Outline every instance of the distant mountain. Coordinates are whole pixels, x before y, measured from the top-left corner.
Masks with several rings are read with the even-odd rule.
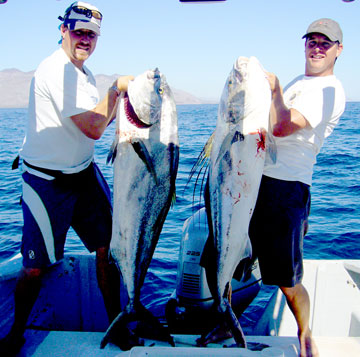
[[[176,104],[206,104],[211,102],[209,101],[203,100],[196,97],[184,91],[173,88],[171,88],[175,98]],[[98,90],[101,98],[103,97],[108,89],[112,84],[120,75],[116,74],[112,75],[105,75],[101,74],[95,76]]]
[[[31,79],[35,71],[23,72],[17,69],[6,69],[0,72],[0,108],[24,108],[28,106],[28,98]],[[172,89],[175,98],[176,104],[202,104],[209,103],[209,101],[202,100],[186,92],[173,88]],[[106,75],[100,74],[95,76],[100,96],[102,98],[108,89],[118,76],[117,74],[111,75]]]
[[[0,72],[0,108],[23,108],[28,106],[28,100],[30,84],[34,71],[28,72],[23,72],[19,70],[15,69],[7,69]]]

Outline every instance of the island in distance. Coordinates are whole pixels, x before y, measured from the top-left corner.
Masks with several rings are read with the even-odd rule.
[[[34,71],[27,72],[23,72],[17,69],[6,69],[1,71],[0,72],[0,108],[26,108],[28,105],[28,100],[30,84]],[[174,95],[176,104],[180,105],[183,104],[213,104],[215,101],[200,99],[184,91],[172,88]],[[101,98],[103,97],[108,89],[119,75],[108,75],[98,74],[100,75],[95,75],[97,86]]]

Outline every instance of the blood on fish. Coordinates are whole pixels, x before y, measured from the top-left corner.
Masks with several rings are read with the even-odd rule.
[[[257,141],[257,152],[259,153],[260,150],[265,151],[266,136],[266,132],[263,130],[258,130],[259,138]]]

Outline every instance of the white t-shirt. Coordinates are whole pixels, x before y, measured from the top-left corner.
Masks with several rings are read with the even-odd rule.
[[[31,82],[29,101],[27,129],[20,155],[23,159],[35,166],[71,173],[79,172],[87,167],[93,159],[95,141],[87,137],[74,123],[70,117],[74,115],[94,109],[99,100],[99,96],[94,77],[88,69],[84,67],[85,74],[72,63],[61,47],[39,65]]]
[[[284,90],[284,102],[287,107],[295,109],[304,116],[311,126],[307,128],[301,129],[291,135],[284,137],[275,137],[269,133],[268,140],[268,146],[265,164],[264,175],[282,180],[293,181],[298,181],[311,185],[312,181],[313,167],[316,162],[316,157],[322,146],[325,138],[331,134],[345,108],[345,94],[342,86],[339,80],[333,75],[322,77],[308,77],[303,75],[294,79]]]

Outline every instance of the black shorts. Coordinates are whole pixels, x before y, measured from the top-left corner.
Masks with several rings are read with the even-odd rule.
[[[303,275],[303,240],[310,210],[310,203],[311,199],[309,186],[303,183],[296,181],[285,181],[263,176],[256,205],[250,224],[249,233],[253,249],[253,253],[258,259],[263,283],[269,285],[275,285],[283,287],[292,287],[301,282]]]
[[[48,180],[26,172],[23,175],[23,195],[22,204],[24,221],[22,245],[23,265],[28,268],[41,268],[49,265],[63,258],[66,235],[71,225],[90,252],[109,245],[111,239],[112,225],[112,207],[109,187],[96,164],[92,164],[80,173]]]

